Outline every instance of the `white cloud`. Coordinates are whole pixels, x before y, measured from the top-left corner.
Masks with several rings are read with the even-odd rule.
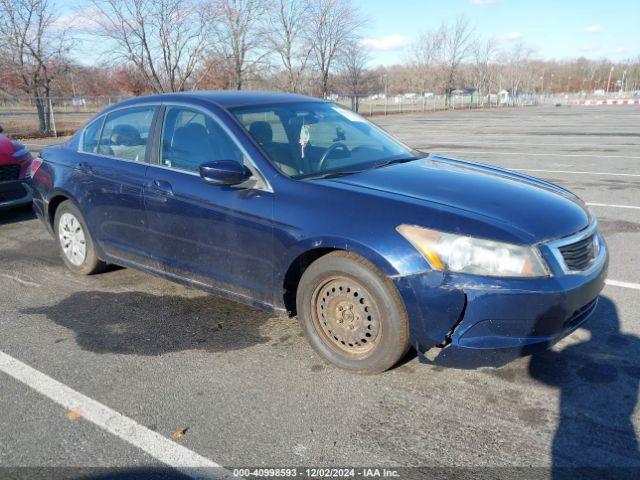
[[[408,44],[409,42],[407,38],[401,35],[395,34],[390,35],[386,35],[379,38],[366,38],[361,41],[361,45],[368,47],[374,50],[383,51],[389,51],[396,50]]]
[[[491,5],[501,3],[504,1],[502,0],[471,0],[471,3],[475,5]]]
[[[97,28],[96,20],[100,18],[103,15],[99,8],[94,5],[91,5],[77,12],[70,12],[62,15],[56,18],[52,25],[54,29],[62,30],[81,31],[91,31]]]
[[[523,38],[523,34],[519,32],[509,32],[503,35],[502,35],[501,39],[505,41],[510,42],[522,39]]]
[[[590,34],[599,33],[602,31],[602,28],[600,24],[594,24],[585,28],[585,32]]]
[[[580,48],[580,52],[583,53],[595,53],[601,50],[601,46],[597,45],[587,45]]]

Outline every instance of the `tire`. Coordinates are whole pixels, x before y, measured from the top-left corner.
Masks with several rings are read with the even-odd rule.
[[[67,268],[78,275],[91,275],[104,270],[106,264],[99,259],[96,253],[93,241],[81,212],[72,202],[67,200],[61,203],[56,210],[54,220],[54,231],[60,254]]]
[[[308,267],[300,281],[296,297],[298,317],[309,342],[322,358],[339,367],[356,373],[367,374],[380,373],[394,366],[406,353],[410,346],[407,314],[397,289],[388,278],[366,259],[350,252],[336,251],[319,258]]]

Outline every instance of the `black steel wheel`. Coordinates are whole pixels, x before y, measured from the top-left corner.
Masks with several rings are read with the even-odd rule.
[[[297,296],[297,310],[299,319],[312,346],[326,360],[342,368],[360,373],[379,373],[392,367],[405,354],[409,347],[408,322],[403,303],[395,287],[389,279],[372,264],[360,256],[345,251],[336,251],[318,259],[305,271],[299,284]]]

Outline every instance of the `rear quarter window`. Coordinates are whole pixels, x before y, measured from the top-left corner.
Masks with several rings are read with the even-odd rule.
[[[137,107],[118,111],[108,114],[103,127],[98,149],[98,153],[122,159],[140,162],[144,162],[152,122],[156,107]]]
[[[85,127],[83,135],[82,144],[82,151],[87,152],[93,153],[97,153],[98,146],[99,142],[101,129],[104,121],[104,117],[100,117]]]

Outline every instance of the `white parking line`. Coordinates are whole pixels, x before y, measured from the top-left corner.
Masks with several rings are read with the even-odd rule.
[[[60,142],[50,143],[41,143],[37,144],[31,143],[27,143],[19,142],[22,143],[27,147],[32,150],[37,149],[41,149],[56,145],[60,145],[65,142],[63,141],[58,141]]]
[[[193,478],[213,478],[218,479],[231,477],[230,473],[224,470],[216,463],[139,424],[132,419],[121,414],[99,402],[88,397],[1,351],[0,352],[0,371],[12,377],[67,409],[78,412],[84,418],[106,431],[142,450],[157,460]]]
[[[640,290],[640,284],[636,283],[618,281],[614,280],[609,280],[609,279],[605,281],[607,285],[631,289]]]
[[[613,155],[595,154],[579,154],[545,153],[517,152],[508,152],[489,150],[478,151],[458,150],[452,150],[447,149],[436,151],[436,153],[444,152],[449,153],[476,154],[496,155],[519,156],[534,156],[557,157],[573,157],[596,158],[612,158],[635,159],[640,159],[640,156]]]
[[[597,144],[577,143],[533,143],[511,142],[492,141],[491,145],[495,147],[498,146],[536,146],[534,147],[545,146],[560,147],[573,146],[601,148],[618,147],[629,147],[636,148],[638,144],[627,143],[629,144],[613,144],[601,143]],[[476,145],[480,147],[485,146],[481,140],[473,141],[468,141],[450,140],[451,141],[442,140],[438,141],[437,139],[429,143],[430,147],[428,148],[436,149],[438,145],[442,144],[446,145],[451,143],[453,141],[457,145]],[[415,147],[424,149],[428,147]],[[441,134],[435,137],[440,138]],[[456,135],[450,138],[455,139]]]
[[[6,274],[2,273],[0,273],[0,277],[6,278],[12,280],[21,285],[29,287],[40,287],[41,285],[37,283],[25,280],[13,275]]]
[[[591,202],[587,202],[586,205],[591,206],[603,207],[614,208],[632,209],[636,209],[640,210],[640,206],[621,205],[611,204],[595,203]]]
[[[556,170],[534,169],[517,168],[503,167],[509,170],[527,172],[557,173],[579,174],[590,175],[611,176],[636,177],[640,177],[640,174],[623,173],[603,172],[576,171],[568,170]]]
[[[470,131],[465,133],[465,138],[493,136],[501,138],[510,137],[516,137],[520,138],[532,136],[530,134],[520,131],[506,132]],[[428,125],[428,134],[430,138],[438,138],[446,136],[453,138],[460,138],[459,134],[451,133],[450,127],[460,127],[460,123],[448,126],[440,130],[437,124]],[[627,138],[630,132],[625,132],[621,129],[627,126],[619,126],[611,125],[609,130],[613,132],[606,134],[607,138]],[[579,133],[574,134],[569,134],[571,133],[553,137],[558,138],[565,138],[569,137],[584,138],[587,136]],[[602,135],[589,135],[589,138],[602,138]],[[631,132],[634,137],[638,136],[636,132]],[[385,128],[390,128],[388,124]],[[614,131],[615,135],[611,135]]]

